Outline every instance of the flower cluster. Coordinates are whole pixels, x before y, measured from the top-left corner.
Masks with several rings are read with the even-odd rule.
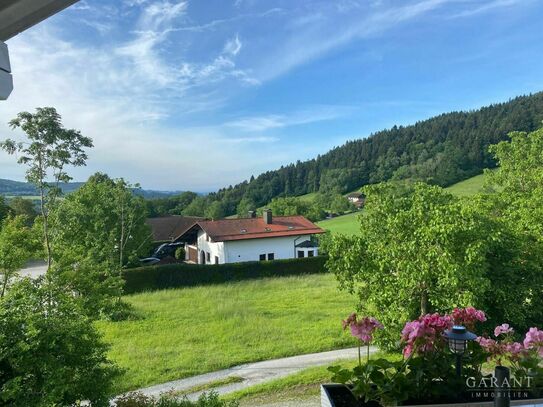
[[[538,353],[539,357],[543,358],[543,330],[540,330],[532,326],[528,331],[524,340],[523,344],[526,349],[535,349]]]
[[[468,307],[466,308],[455,308],[451,315],[455,325],[461,325],[466,327],[472,330],[477,322],[486,322],[486,316],[484,312],[473,307]]]
[[[509,326],[509,324],[504,323],[504,324],[497,326],[494,331],[494,335],[497,337],[503,334],[505,335],[510,334],[511,334],[514,332],[513,328]]]
[[[443,333],[452,326],[452,320],[450,316],[442,316],[437,313],[425,315],[414,321],[408,322],[404,327],[402,331],[402,341],[406,344],[403,351],[404,356],[408,357],[414,353],[425,353],[434,350],[443,344]]]
[[[373,339],[373,333],[378,329],[382,329],[383,325],[376,319],[372,317],[366,317],[359,319],[358,318],[356,313],[352,313],[347,319],[342,321],[344,331],[349,326],[352,335],[360,340],[363,344],[369,344]]]
[[[519,360],[522,356],[526,355],[528,349],[535,346],[536,342],[532,342],[533,337],[531,335],[530,330],[527,334],[524,343],[514,342],[511,336],[514,332],[513,328],[508,325],[510,324],[504,324],[497,326],[494,330],[494,335],[497,339],[503,335],[502,340],[496,340],[485,337],[479,337],[475,340],[482,347],[485,352],[489,354],[489,361],[494,360],[498,365],[502,365],[502,359],[508,359],[514,362]],[[539,331],[541,334],[541,343],[543,346],[543,331]],[[531,328],[536,331],[532,331],[537,337],[536,328]]]

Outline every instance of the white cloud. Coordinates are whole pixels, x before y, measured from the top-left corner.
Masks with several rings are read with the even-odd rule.
[[[186,13],[188,2],[184,1],[173,3],[166,1],[161,1],[157,2],[153,2],[143,9],[140,24],[143,29],[156,30],[173,21]]]
[[[264,170],[274,165],[278,156],[256,157],[247,149],[250,144],[274,141],[266,136],[231,138],[217,128],[187,128],[162,122],[173,115],[181,119],[196,111],[215,109],[223,101],[214,89],[192,92],[191,87],[218,80],[226,69],[232,71],[231,76],[238,74],[232,61],[221,54],[207,64],[188,63],[176,71],[164,60],[158,58],[153,66],[149,57],[155,50],[156,39],[149,33],[148,44],[142,39],[123,48],[114,43],[105,48],[86,46],[62,40],[44,25],[12,39],[9,43],[15,82],[15,90],[0,112],[0,138],[21,136],[7,128],[7,122],[21,111],[33,111],[36,106],[55,106],[67,127],[79,129],[85,135],[93,138],[95,146],[89,153],[89,167],[73,170],[77,180],[83,180],[95,171],[105,171],[116,177],[124,177],[133,182],[141,182],[144,187],[160,189],[177,189],[212,190],[227,183],[240,181],[244,178],[241,174],[250,174],[257,169]],[[0,152],[0,172],[4,178],[23,179],[24,169],[14,163],[14,158]],[[243,165],[238,161],[243,156]],[[223,169],[217,173],[218,166]]]
[[[274,49],[263,58],[259,69],[255,69],[258,79],[265,81],[284,74],[297,67],[320,57],[339,47],[356,40],[371,38],[393,28],[400,24],[422,16],[446,4],[458,0],[422,0],[412,3],[400,3],[403,5],[385,7],[368,4],[368,7],[360,7],[365,3],[347,1],[337,4],[333,2],[315,10],[311,8],[297,10],[297,17],[292,19],[285,24],[284,38],[281,42],[281,46]],[[350,13],[344,13],[347,8]]]
[[[458,13],[452,15],[449,17],[453,18],[470,17],[482,13],[505,7],[512,7],[524,3],[531,2],[531,0],[494,0],[482,4],[478,2],[475,4],[478,5],[474,8],[470,8]]]
[[[340,117],[345,116],[355,110],[351,107],[345,106],[314,106],[314,107],[285,114],[273,114],[258,116],[246,117],[227,122],[223,126],[236,128],[248,132],[260,132],[268,130],[300,125],[336,119]]]
[[[224,45],[223,53],[228,54],[235,56],[239,53],[242,47],[242,43],[239,39],[239,37],[237,33],[236,36],[232,39],[226,42],[225,47]]]

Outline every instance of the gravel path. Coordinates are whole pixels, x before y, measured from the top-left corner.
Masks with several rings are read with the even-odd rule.
[[[243,389],[258,384],[290,375],[310,367],[331,364],[339,360],[354,359],[358,357],[358,348],[353,348],[309,354],[252,363],[242,365],[223,370],[165,383],[137,390],[145,395],[156,396],[168,391],[180,391],[185,392],[196,386],[201,386],[234,376],[244,380],[232,383],[213,388],[217,392],[222,395]],[[204,391],[198,391],[187,395],[189,399],[194,400]],[[277,407],[294,405],[287,401],[282,404],[274,403],[269,406]],[[378,348],[372,347],[369,352],[374,353]]]

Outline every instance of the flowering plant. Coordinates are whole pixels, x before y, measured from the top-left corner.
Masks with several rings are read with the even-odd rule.
[[[499,366],[506,364],[511,368],[512,372],[515,377],[526,377],[530,376],[535,378],[535,385],[539,386],[543,385],[543,369],[540,365],[543,354],[543,331],[532,326],[526,334],[523,342],[514,342],[514,329],[507,324],[498,325],[494,330],[494,335],[495,339],[483,336],[478,337],[476,341],[481,347],[485,353],[488,361],[494,362]]]
[[[358,352],[359,365],[361,365],[361,345],[367,346],[367,361],[369,361],[369,347],[373,337],[374,332],[378,329],[382,329],[383,325],[376,319],[372,317],[365,317],[358,319],[357,313],[351,313],[348,318],[342,321],[343,330],[350,328],[351,335],[359,339]]]
[[[394,362],[383,359],[369,360],[369,346],[373,339],[374,333],[384,326],[373,317],[359,317],[355,312],[342,321],[343,329],[349,328],[352,335],[360,340],[360,345],[368,346],[368,354],[365,366],[361,363],[359,346],[359,365],[350,371],[334,365],[328,369],[333,373],[332,380],[339,383],[350,384],[353,394],[366,402],[375,401],[383,405],[398,404],[405,400],[430,402],[453,401],[462,401],[466,381],[455,372],[454,357],[450,351],[445,333],[455,325],[462,325],[474,330],[477,324],[487,320],[485,313],[472,307],[455,309],[449,314],[444,315],[437,313],[423,315],[415,320],[406,323],[401,332],[401,343],[403,347],[403,361]],[[492,361],[500,365],[504,363],[511,367],[515,376],[533,376],[536,387],[543,387],[543,369],[540,364],[543,357],[543,330],[534,327],[529,330],[522,342],[515,342],[515,330],[507,324],[501,324],[494,329],[494,337],[479,336],[475,341],[469,343],[467,351],[464,355],[463,370],[465,377],[473,377],[477,380],[482,379],[481,366],[486,361]]]

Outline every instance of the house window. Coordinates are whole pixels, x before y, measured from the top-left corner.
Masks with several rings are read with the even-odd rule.
[[[270,261],[274,260],[274,253],[268,253],[268,260]]]
[[[211,261],[211,257],[209,252],[206,252],[206,259],[208,263]]]
[[[266,259],[266,255],[264,254],[260,254],[259,256],[259,260],[261,261],[265,261]]]
[[[209,234],[208,236],[206,233],[206,241],[209,242],[210,240]]]
[[[314,257],[314,252],[315,251],[312,250],[308,251],[308,257]]]
[[[219,264],[219,257],[217,256],[215,256],[215,264]]]
[[[297,257],[299,258],[303,258],[304,256],[304,251],[300,250],[298,250],[297,253]]]

